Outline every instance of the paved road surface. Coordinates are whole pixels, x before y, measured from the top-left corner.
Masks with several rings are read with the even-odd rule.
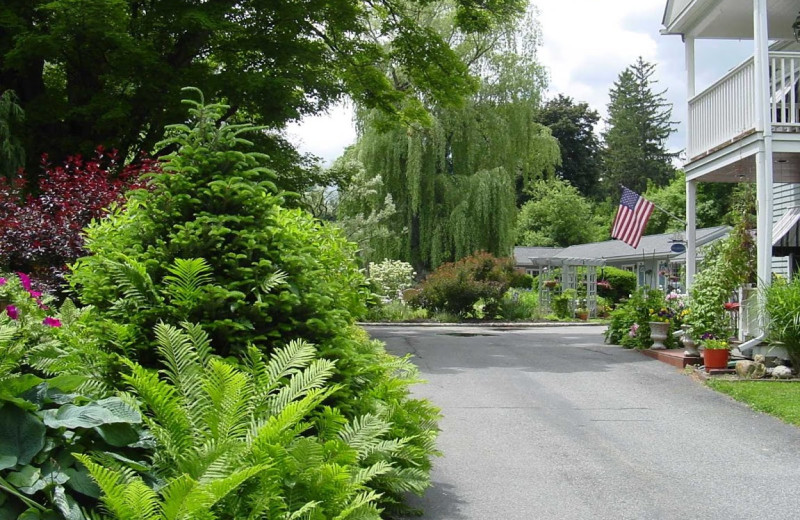
[[[431,399],[443,410],[439,446],[445,455],[435,461],[432,490],[413,504],[426,510],[422,520],[637,519],[800,519],[800,431],[711,391],[674,368],[634,352],[602,344],[601,327],[536,328],[503,330],[485,328],[371,327],[371,335],[387,342],[389,350],[397,354],[412,353],[428,384],[416,387],[417,394]]]

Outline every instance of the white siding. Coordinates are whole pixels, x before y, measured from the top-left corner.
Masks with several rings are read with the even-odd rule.
[[[790,207],[800,206],[800,184],[780,183],[774,184],[773,215],[773,224],[779,220],[786,212]],[[772,264],[772,272],[784,276],[788,276],[788,257],[774,257]]]

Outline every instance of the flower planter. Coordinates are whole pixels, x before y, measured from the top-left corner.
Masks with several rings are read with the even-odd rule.
[[[649,322],[651,332],[650,336],[653,341],[653,345],[651,346],[651,350],[659,350],[666,349],[664,342],[667,338],[670,324],[667,322]]]
[[[729,358],[729,350],[725,349],[705,349],[703,352],[704,363],[706,372],[709,372],[713,369],[727,369],[728,360]]]

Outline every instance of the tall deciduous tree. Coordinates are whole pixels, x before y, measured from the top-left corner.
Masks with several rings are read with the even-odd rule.
[[[521,208],[516,225],[516,245],[525,246],[557,246],[566,247],[571,245],[595,241],[601,239],[605,230],[594,224],[592,214],[592,204],[578,192],[577,188],[563,179],[539,180],[528,190],[532,198]]]
[[[537,121],[550,129],[554,138],[558,139],[561,155],[561,164],[556,167],[556,176],[574,185],[583,196],[597,196],[597,186],[600,176],[600,142],[593,129],[599,120],[599,114],[584,102],[575,103],[572,98],[560,93],[557,97],[546,102],[537,116]]]
[[[226,120],[243,111],[259,124],[276,127],[307,114],[318,112],[346,93],[366,107],[377,107],[400,118],[420,117],[419,103],[409,102],[419,96],[452,103],[474,90],[465,65],[441,36],[418,22],[417,15],[431,3],[426,0],[310,0],[304,1],[238,0],[183,1],[179,0],[11,0],[0,3],[0,91],[15,89],[27,116],[27,148],[29,165],[35,165],[39,154],[47,151],[54,161],[68,154],[91,152],[99,144],[127,151],[150,150],[161,137],[165,123],[183,118],[180,88],[188,85],[201,86],[210,97],[225,100],[231,107]],[[472,35],[491,30],[497,22],[523,10],[524,0],[451,0],[456,14],[451,21],[463,34]],[[389,65],[402,72],[403,84],[392,82],[384,73]]]
[[[534,121],[545,77],[535,55],[537,33],[533,14],[521,20],[529,26],[519,33],[520,22],[516,20],[485,38],[470,38],[463,34],[452,33],[450,39],[480,81],[479,91],[459,108],[430,102],[430,125],[397,126],[375,110],[361,110],[359,116],[360,135],[358,145],[359,157],[370,176],[382,176],[386,193],[392,196],[398,212],[393,227],[399,251],[375,250],[378,259],[384,254],[412,262],[419,272],[483,249],[501,257],[511,253],[516,208],[516,184],[551,174],[559,159],[558,147],[548,128]],[[452,27],[448,20],[454,13],[440,11],[429,23],[431,29]],[[389,77],[399,77],[392,70]],[[519,40],[521,32],[527,40]]]
[[[655,66],[639,57],[636,62],[625,69],[619,76],[610,91],[610,102],[608,106],[608,126],[603,135],[605,142],[603,185],[606,195],[617,197],[620,183],[641,194],[646,188],[649,180],[658,186],[667,185],[675,170],[670,161],[678,155],[667,150],[666,141],[675,130],[671,117],[672,105],[663,97],[666,90],[658,92],[653,90],[657,81],[653,78]]]

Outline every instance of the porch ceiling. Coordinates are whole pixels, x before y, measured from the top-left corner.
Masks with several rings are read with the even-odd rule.
[[[686,34],[697,38],[720,39],[753,39],[753,0],[668,0],[665,10],[662,34]],[[767,0],[769,40],[793,40],[793,34],[791,26],[797,16],[800,5],[794,0]]]
[[[701,182],[727,182],[731,183],[756,182],[756,168],[755,155],[749,155],[704,175],[697,180]],[[800,183],[800,154],[794,153],[779,153],[773,153],[773,183]]]

